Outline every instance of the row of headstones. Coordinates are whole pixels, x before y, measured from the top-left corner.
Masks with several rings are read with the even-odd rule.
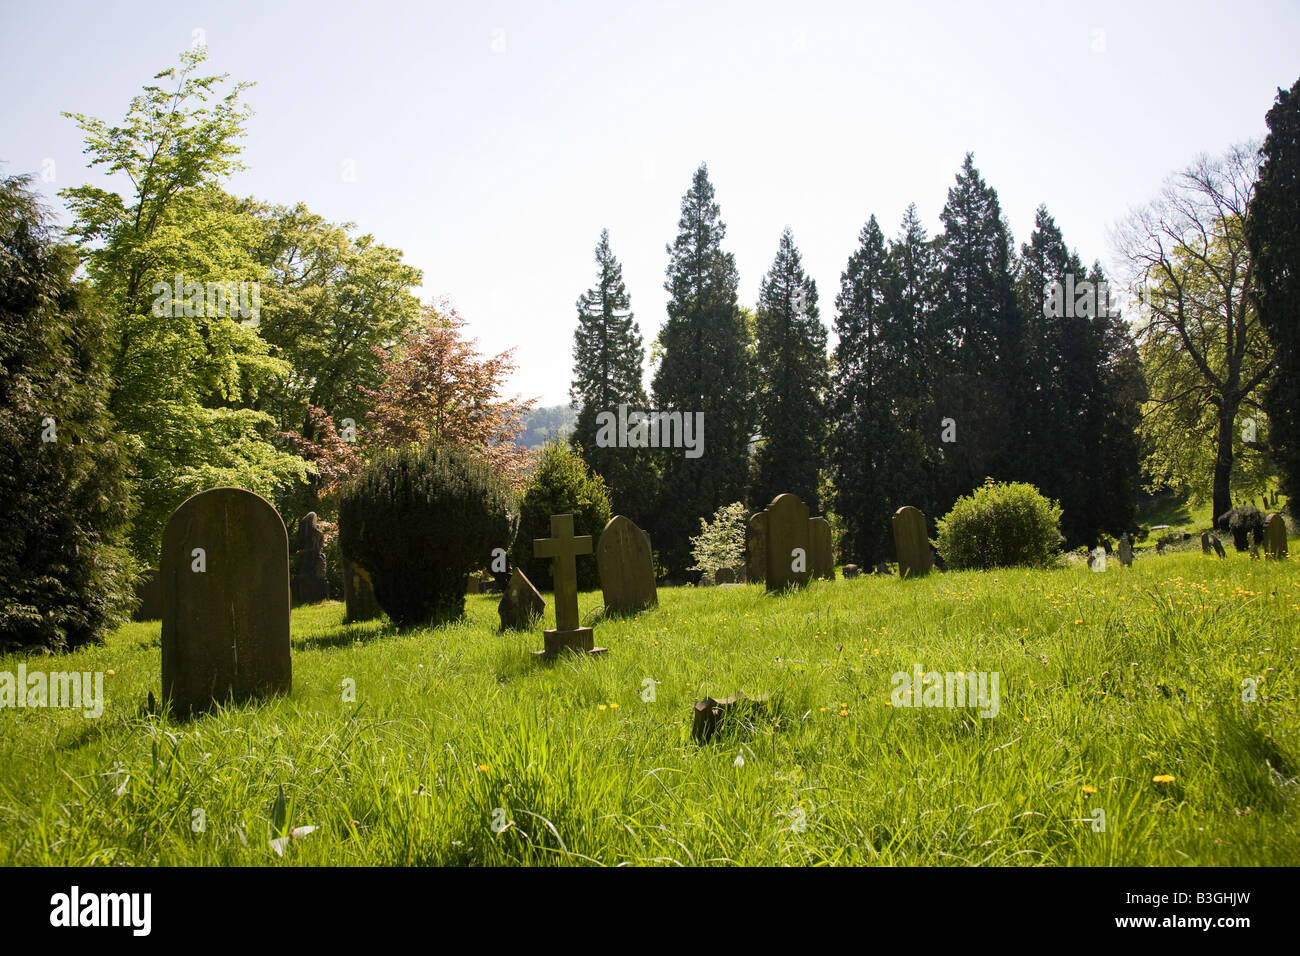
[[[1265,559],[1281,560],[1287,557],[1288,549],[1287,532],[1283,516],[1278,513],[1270,513],[1265,521],[1263,545]],[[1226,552],[1217,536],[1204,531],[1201,536],[1201,545],[1203,554],[1215,553],[1219,557],[1226,557]],[[1251,558],[1258,557],[1258,545],[1251,545]]]

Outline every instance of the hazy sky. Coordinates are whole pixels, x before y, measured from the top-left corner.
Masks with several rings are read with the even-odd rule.
[[[602,227],[608,227],[647,344],[664,318],[665,245],[674,238],[681,198],[698,163],[707,161],[739,268],[742,304],[752,305],[787,224],[819,289],[823,321],[830,324],[841,271],[869,214],[893,237],[907,203],[915,202],[931,234],[966,150],[998,194],[1018,244],[1028,238],[1036,205],[1044,202],[1084,261],[1112,262],[1107,228],[1197,154],[1261,135],[1276,90],[1300,76],[1300,7],[1295,3],[821,3],[327,3],[73,3],[0,1],[0,171],[54,173],[40,188],[62,214],[57,189],[103,178],[85,168],[80,134],[63,109],[118,121],[141,86],[200,37],[207,45],[210,71],[256,82],[241,172],[227,188],[285,205],[299,200],[331,221],[352,221],[424,271],[423,299],[449,296],[486,351],[517,347],[514,389],[550,404],[567,401],[576,298],[596,280],[593,252]]]

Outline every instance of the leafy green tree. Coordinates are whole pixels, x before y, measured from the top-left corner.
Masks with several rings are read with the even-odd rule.
[[[1258,182],[1246,221],[1245,235],[1255,272],[1253,291],[1258,316],[1272,346],[1276,371],[1270,380],[1262,403],[1270,421],[1269,444],[1282,476],[1282,486],[1293,514],[1300,496],[1300,278],[1300,150],[1300,79],[1287,91],[1279,89],[1275,103],[1266,116],[1269,131],[1262,148]]]
[[[50,224],[26,177],[0,178],[0,453],[6,464],[0,475],[0,633],[0,652],[12,646],[56,650],[72,649],[100,639],[107,629],[119,622],[129,597],[130,558],[119,544],[131,503],[125,473],[128,439],[116,431],[107,407],[108,383],[104,358],[104,321],[85,284],[72,278],[78,265],[75,250],[52,241]]]
[[[602,478],[592,473],[585,463],[564,442],[555,442],[545,446],[524,490],[519,507],[519,526],[510,552],[511,564],[519,568],[539,590],[553,588],[552,560],[533,556],[533,540],[550,537],[550,520],[553,515],[570,514],[574,516],[574,533],[579,536],[591,535],[595,544],[611,516],[609,492]],[[580,557],[577,562],[577,581],[580,589],[588,590],[600,586],[595,559]]]
[[[754,423],[751,398],[753,389],[747,329],[737,300],[738,278],[734,256],[720,248],[726,232],[705,165],[699,166],[682,201],[678,235],[668,250],[670,257],[665,288],[669,294],[668,317],[660,333],[663,351],[651,385],[657,410],[703,413],[706,429],[703,455],[691,459],[675,449],[660,452],[662,481],[653,536],[667,566],[676,573],[686,569],[690,560],[689,537],[699,518],[732,501],[743,500],[748,476],[748,451]]]
[[[586,463],[607,482],[614,511],[642,524],[650,517],[653,507],[654,472],[649,448],[602,446],[597,443],[599,413],[618,414],[620,404],[626,404],[630,410],[647,410],[648,399],[641,379],[645,345],[632,312],[622,273],[622,267],[610,248],[608,230],[603,230],[595,252],[599,273],[596,284],[577,300],[578,324],[575,334],[573,379],[570,391],[572,405],[580,410],[570,441]]]
[[[130,534],[133,552],[146,563],[155,563],[163,525],[173,509],[190,494],[214,485],[234,484],[270,497],[278,487],[308,478],[307,463],[273,445],[275,419],[255,406],[273,380],[290,375],[288,363],[273,357],[255,326],[259,310],[257,288],[267,275],[250,253],[259,241],[259,224],[217,185],[239,167],[237,141],[249,111],[238,101],[246,83],[221,96],[216,88],[226,77],[195,75],[206,53],[200,49],[181,54],[182,68],[163,70],[154,78],[174,81],[171,90],[151,83],[132,102],[123,124],[114,126],[82,114],[68,114],[86,134],[90,164],[124,176],[132,187],[128,196],[90,185],[63,190],[75,219],[69,232],[83,243],[86,268],[111,319],[106,333],[111,381],[109,408],[119,426],[138,440],[129,472],[141,505]],[[238,322],[231,304],[203,290],[245,282]]]
[[[1140,285],[1145,313],[1137,337],[1151,398],[1143,408],[1142,432],[1150,448],[1147,470],[1154,488],[1165,485],[1189,491],[1194,502],[1211,500],[1215,517],[1230,511],[1233,491],[1246,495],[1261,492],[1268,468],[1257,452],[1242,443],[1252,430],[1242,414],[1263,432],[1259,391],[1272,369],[1272,351],[1255,309],[1252,268],[1243,223],[1253,191],[1257,172],[1251,147],[1235,146],[1217,161],[1204,156],[1169,181],[1158,199],[1132,214],[1121,230],[1119,241]]]
[[[756,479],[749,500],[759,510],[781,493],[797,493],[815,515],[820,510],[819,485],[827,426],[826,398],[829,387],[826,330],[820,320],[816,283],[806,274],[789,228],[783,232],[773,265],[761,284],[756,315],[756,404],[760,437],[756,447]]]

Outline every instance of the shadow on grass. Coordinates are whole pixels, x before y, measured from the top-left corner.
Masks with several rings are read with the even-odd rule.
[[[400,634],[403,630],[385,619],[361,622],[345,623],[304,635],[294,635],[292,641],[294,648],[300,650],[313,650],[351,647],[360,642],[365,642],[382,637]],[[404,630],[413,630],[416,628],[408,628]]]

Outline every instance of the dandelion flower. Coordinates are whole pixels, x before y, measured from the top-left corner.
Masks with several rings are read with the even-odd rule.
[[[1158,783],[1171,783],[1175,781],[1175,776],[1170,774],[1161,774],[1153,777],[1153,782]]]
[[[607,710],[607,705],[605,704],[599,704],[598,706],[598,710],[603,711]]]
[[[477,766],[478,772],[486,772],[490,769],[489,765],[483,764]]]
[[[1085,796],[1090,796],[1096,793],[1097,791],[1095,787],[1085,785],[1081,788]]]
[[[620,708],[618,703],[610,703],[609,706],[611,710]]]

